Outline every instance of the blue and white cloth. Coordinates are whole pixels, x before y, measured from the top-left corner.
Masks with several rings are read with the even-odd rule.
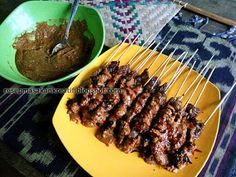
[[[29,162],[43,174],[50,177],[66,177],[89,176],[72,158],[68,153],[58,138],[54,130],[51,122],[53,114],[62,95],[43,94],[33,95],[21,94],[23,95],[12,94],[10,95],[1,93],[0,100],[0,138]],[[194,70],[198,70],[203,67],[211,56],[215,55],[214,59],[212,62],[217,68],[211,80],[221,91],[222,96],[228,91],[231,86],[236,80],[236,46],[234,43],[208,33],[201,32],[200,30],[192,26],[182,22],[178,18],[170,21],[161,32],[159,37],[164,37],[168,30],[170,35],[178,32],[165,52],[168,53],[178,46],[178,51],[175,56],[176,58],[181,51],[188,51],[191,55],[198,47],[199,51],[196,56],[197,64]],[[207,163],[199,176],[203,177],[207,176],[228,177],[236,177],[236,110],[235,106],[236,100],[236,91],[235,89],[223,107],[224,108],[221,114],[221,119],[219,132],[214,149]],[[21,88],[26,86],[16,85],[0,77],[0,92],[5,88],[17,87]],[[72,80],[66,82],[48,86],[57,88],[68,87]]]

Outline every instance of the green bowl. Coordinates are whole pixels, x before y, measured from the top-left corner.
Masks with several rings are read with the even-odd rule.
[[[3,22],[0,26],[0,75],[4,78],[11,81],[19,84],[37,86],[43,85],[47,85],[64,81],[76,76],[83,70],[85,69],[88,64],[72,73],[65,76],[52,81],[42,82],[36,82],[29,79],[20,74],[16,67],[15,60],[15,54],[16,50],[12,46],[14,42],[16,37],[27,31],[28,33],[36,28],[36,23],[46,21],[50,24],[57,24],[61,23],[62,19],[69,19],[71,5],[69,3],[59,2],[37,1],[28,1],[18,6]],[[101,52],[105,39],[105,35],[104,24],[100,14],[96,9],[86,6],[80,5],[77,12],[75,16],[75,20],[84,20],[87,22],[88,30],[85,35],[93,35],[95,41],[95,45],[88,63],[94,60]]]

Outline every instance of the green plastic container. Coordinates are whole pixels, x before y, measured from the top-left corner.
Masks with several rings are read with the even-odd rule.
[[[28,32],[32,31],[36,28],[36,23],[46,21],[50,24],[59,24],[64,18],[65,20],[69,19],[71,4],[62,2],[35,1],[28,1],[18,6],[3,22],[0,26],[0,75],[6,79],[19,84],[37,86],[43,85],[47,85],[64,81],[76,76],[84,69],[85,69],[87,65],[70,74],[55,80],[44,82],[36,82],[29,79],[20,74],[16,67],[15,60],[15,54],[16,50],[11,46],[14,42],[16,37],[27,31]],[[79,6],[79,7],[74,20],[86,20],[88,27],[88,32],[84,35],[93,36],[95,40],[95,45],[93,49],[92,54],[89,61],[93,61],[101,52],[102,48],[104,44],[105,37],[105,33],[104,24],[100,14],[96,9],[86,6]]]

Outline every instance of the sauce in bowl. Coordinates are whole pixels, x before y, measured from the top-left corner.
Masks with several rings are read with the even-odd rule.
[[[50,26],[45,22],[38,23],[34,32],[25,33],[16,39],[13,46],[17,51],[15,56],[17,68],[21,74],[30,79],[34,81],[49,81],[66,75],[82,67],[88,63],[91,55],[92,50],[94,46],[94,39],[90,39],[84,35],[84,32],[87,31],[87,26],[85,21],[75,21],[71,26],[68,45],[61,50],[53,56],[50,56],[52,48],[62,40],[64,36],[67,23],[64,23],[59,26],[54,25]]]

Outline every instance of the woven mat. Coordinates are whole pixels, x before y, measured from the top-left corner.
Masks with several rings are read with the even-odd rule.
[[[51,123],[51,119],[58,103],[62,95],[40,94],[42,95],[29,95],[25,94],[21,95],[11,94],[13,95],[1,94],[0,99],[0,138],[28,161],[44,175],[52,177],[66,177],[89,176],[72,158],[65,149],[55,133]],[[170,36],[176,31],[178,31],[177,35],[173,40],[171,44],[165,53],[168,53],[177,46],[179,47],[178,52],[175,56],[176,58],[181,51],[185,50],[191,53],[197,48],[200,48],[196,58],[198,62],[195,68],[197,71],[204,66],[213,53],[216,56],[213,62],[217,67],[211,81],[217,85],[221,91],[223,96],[225,93],[236,80],[236,66],[235,62],[236,54],[236,47],[225,40],[200,31],[190,26],[184,25],[173,19],[161,32],[160,38],[165,35],[167,31],[171,28]],[[236,176],[236,123],[236,110],[234,106],[236,101],[236,89],[225,104],[221,116],[221,122],[218,137],[214,148],[210,158],[199,176],[218,176],[231,177]],[[0,81],[0,89],[11,87],[23,88],[24,86],[14,84],[1,78]],[[63,83],[47,86],[59,88],[68,86],[72,80]],[[168,42],[165,39],[164,43]]]
[[[98,0],[94,1],[88,0],[81,0],[80,4],[91,6],[97,8],[101,14],[105,24],[106,34],[105,45],[109,47],[113,46],[119,42],[130,32],[132,33],[130,39],[134,39],[137,34],[142,34],[137,43],[141,44],[152,34],[158,34],[162,28],[178,13],[182,6],[170,2],[170,0],[163,0],[159,1],[155,0],[122,0],[116,0],[112,1],[104,0]],[[74,0],[63,0],[68,2],[72,2]],[[62,0],[56,0],[61,2]]]

